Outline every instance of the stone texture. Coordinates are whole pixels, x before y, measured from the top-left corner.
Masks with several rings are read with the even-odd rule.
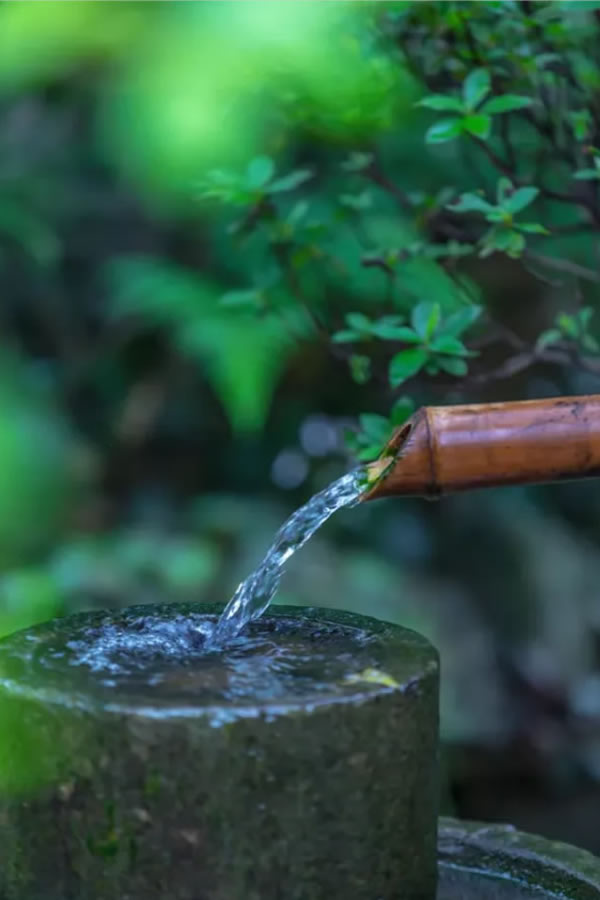
[[[416,633],[370,619],[332,611],[276,608],[259,627],[277,630],[277,642],[295,628],[322,646],[322,634],[337,634],[351,646],[355,629],[369,634],[366,644],[371,666],[340,687],[238,706],[229,698],[220,710],[190,700],[154,703],[153,686],[128,692],[127,683],[112,691],[69,663],[66,638],[77,640],[99,621],[127,623],[137,616],[197,613],[199,606],[136,607],[128,614],[85,614],[34,628],[0,642],[0,893],[2,900],[282,900],[431,900],[435,896],[438,714],[438,666],[436,650]],[[364,651],[356,648],[357,669]]]
[[[600,860],[588,852],[562,843],[523,833],[508,825],[489,825],[443,818],[440,822],[438,844],[440,879],[438,900],[519,900],[527,898],[561,898],[565,900],[600,900]]]

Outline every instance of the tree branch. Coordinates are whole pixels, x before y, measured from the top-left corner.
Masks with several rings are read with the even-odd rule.
[[[600,377],[600,358],[585,357],[578,354],[573,354],[566,350],[558,348],[548,348],[540,349],[535,348],[515,354],[507,359],[499,366],[487,372],[467,376],[463,382],[467,384],[484,384],[491,381],[509,378],[537,364],[548,364],[562,366],[575,367],[592,374]]]
[[[385,175],[378,163],[374,161],[366,168],[361,173],[372,182],[391,195],[397,202],[403,211],[413,214],[413,207],[409,199],[402,189],[400,188]]]
[[[523,254],[523,259],[537,263],[555,271],[564,272],[592,283],[600,284],[600,273],[570,260],[554,257],[547,256],[527,249]]]

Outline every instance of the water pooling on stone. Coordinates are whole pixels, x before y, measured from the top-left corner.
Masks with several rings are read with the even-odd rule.
[[[235,638],[250,621],[260,616],[267,608],[277,590],[284,565],[295,552],[300,549],[321,525],[334,513],[341,508],[355,504],[364,489],[364,469],[358,468],[335,481],[299,509],[284,523],[260,565],[239,586],[225,608],[212,635],[207,642],[207,647],[218,648]]]
[[[398,662],[389,659],[377,638],[351,625],[312,621],[310,609],[291,616],[283,610],[249,623],[244,633],[232,639],[219,653],[205,653],[204,639],[215,627],[218,612],[191,604],[176,608],[168,605],[136,607],[121,612],[86,614],[72,617],[70,629],[60,619],[14,637],[10,655],[5,653],[0,683],[17,685],[23,695],[40,688],[59,703],[74,690],[82,696],[84,705],[97,702],[105,708],[143,709],[157,715],[214,710],[219,722],[224,714],[235,717],[258,707],[287,707],[297,704],[330,702],[358,692],[368,694],[386,687],[384,671]]]

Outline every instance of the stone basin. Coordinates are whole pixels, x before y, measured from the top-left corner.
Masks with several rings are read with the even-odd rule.
[[[0,640],[0,900],[343,900],[523,900],[528,897],[600,900],[600,862],[585,852],[517,833],[510,828],[442,820],[437,830],[438,664],[436,649],[414,632],[366,617],[325,610],[276,607],[221,652],[206,651],[206,639],[216,620],[219,608],[165,604],[58,619]]]
[[[4,900],[276,900],[372,900],[396,896],[410,900],[431,900],[435,892],[438,725],[438,663],[436,650],[419,634],[374,620],[333,612],[277,607],[221,652],[205,652],[204,641],[217,616],[203,607],[165,605],[75,616],[35,627],[0,641],[0,897]]]

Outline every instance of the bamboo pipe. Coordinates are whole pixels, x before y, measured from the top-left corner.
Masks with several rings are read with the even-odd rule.
[[[494,486],[539,483],[600,476],[600,395],[524,401],[421,408],[394,434],[378,460],[367,467],[368,487],[361,499],[368,500],[389,496],[417,495],[434,498],[447,493]]]

